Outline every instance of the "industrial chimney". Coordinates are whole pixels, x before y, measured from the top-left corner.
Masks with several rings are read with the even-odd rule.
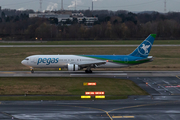
[[[92,12],[93,10],[93,0],[92,2]]]
[[[64,10],[63,5],[63,0],[61,0],[61,10]]]

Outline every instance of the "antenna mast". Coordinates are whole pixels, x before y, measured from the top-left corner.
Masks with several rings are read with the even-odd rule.
[[[166,13],[166,2],[167,4],[166,0],[164,0],[164,13]]]
[[[93,10],[93,0],[92,1],[92,12]]]
[[[42,12],[42,0],[40,0],[40,12]]]
[[[76,3],[77,5],[76,0],[75,1],[75,11],[76,9]]]
[[[63,10],[63,0],[61,0],[61,10]]]

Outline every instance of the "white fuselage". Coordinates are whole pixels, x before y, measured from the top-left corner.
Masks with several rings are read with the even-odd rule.
[[[21,63],[31,68],[31,72],[34,73],[33,68],[67,68],[69,72],[70,71],[75,71],[80,70],[86,68],[85,72],[88,73],[92,73],[91,68],[114,68],[127,67],[131,65],[135,65],[144,63],[149,62],[150,62],[154,59],[153,58],[152,56],[148,56],[154,41],[156,34],[150,34],[131,54],[127,55],[33,55],[28,57],[24,60]]]
[[[29,67],[38,68],[67,68],[68,64],[74,64],[78,65],[87,64],[94,64],[102,62],[105,62],[105,64],[98,65],[97,67],[100,68],[114,68],[125,67],[129,65],[109,62],[106,60],[101,60],[93,58],[91,58],[75,55],[33,55],[28,57],[20,63]]]

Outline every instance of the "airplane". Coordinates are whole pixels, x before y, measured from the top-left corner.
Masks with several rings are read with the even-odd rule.
[[[20,62],[24,65],[30,68],[32,74],[33,72],[34,74],[34,68],[67,68],[68,71],[76,71],[86,69],[85,72],[88,73],[92,73],[92,68],[113,68],[128,67],[128,66],[140,64],[153,61],[153,56],[148,56],[150,52],[152,46],[154,42],[156,35],[157,34],[150,34],[131,54],[127,55],[34,55],[27,57],[23,60]]]

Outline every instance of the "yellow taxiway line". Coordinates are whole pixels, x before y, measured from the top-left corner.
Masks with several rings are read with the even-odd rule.
[[[112,118],[134,118],[134,116],[112,116]]]

